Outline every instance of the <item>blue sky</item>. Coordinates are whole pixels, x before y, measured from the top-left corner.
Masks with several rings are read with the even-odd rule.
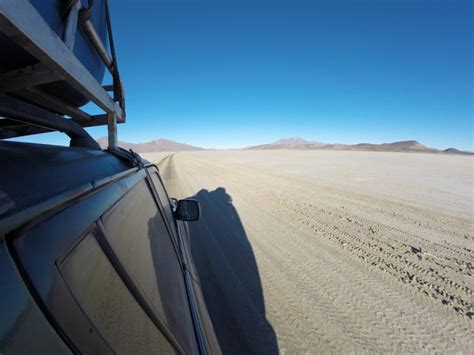
[[[284,1],[259,0],[247,1],[192,1],[112,0],[111,4],[113,25],[120,69],[125,85],[127,104],[127,124],[119,126],[119,139],[132,142],[142,142],[162,137],[206,147],[229,148],[265,143],[289,136],[300,136],[317,141],[347,143],[370,142],[377,143],[413,139],[438,148],[456,147],[473,151],[473,7],[471,1],[372,0]],[[94,128],[89,131],[96,137],[105,135],[105,128]],[[64,138],[57,135],[44,135],[45,139],[55,143]]]

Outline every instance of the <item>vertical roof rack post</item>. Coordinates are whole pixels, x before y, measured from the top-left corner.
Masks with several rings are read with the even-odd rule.
[[[107,114],[108,122],[108,149],[114,149],[118,146],[117,133],[117,117],[115,113],[116,112],[111,112]]]

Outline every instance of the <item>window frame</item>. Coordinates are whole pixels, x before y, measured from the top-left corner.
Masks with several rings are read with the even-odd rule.
[[[197,342],[201,353],[207,354],[209,341],[207,337],[204,325],[202,320],[201,309],[198,305],[198,301],[196,295],[196,291],[192,283],[196,283],[199,288],[199,284],[192,275],[192,271],[188,265],[194,261],[188,260],[191,256],[184,245],[187,242],[180,232],[180,227],[177,220],[173,218],[176,233],[172,239],[176,238],[176,242],[179,256],[183,271],[183,277],[193,324]],[[165,187],[160,175],[159,170],[156,164],[150,164],[145,167],[149,183],[155,200],[166,224],[169,222],[160,200],[158,192],[152,178],[151,174],[156,174],[159,182],[162,186],[168,200],[170,199],[168,192]]]
[[[148,169],[153,166],[156,170],[156,173],[159,180],[162,183],[158,170],[155,165],[149,165],[144,168],[145,172],[145,176],[144,181],[149,194],[155,205],[160,216],[165,226],[167,236],[161,236],[164,238],[169,238],[175,252],[175,256],[181,272],[180,276],[183,283],[187,305],[189,311],[192,327],[198,348],[201,350],[203,349],[200,339],[202,331],[196,323],[196,319],[195,314],[198,310],[195,306],[195,301],[191,298],[187,276],[187,264],[183,255],[183,250],[181,245],[182,241],[178,231],[178,227],[176,224],[176,234],[172,233],[162,204],[155,186]],[[116,259],[116,263],[123,269],[123,276],[129,280],[128,288],[132,287],[136,290],[136,294],[142,299],[144,307],[149,308],[150,313],[155,315],[172,336],[172,331],[166,326],[166,322],[163,320],[158,311],[155,311],[147,297],[140,289],[138,284],[127,271],[120,261],[107,239],[107,230],[103,221],[103,217],[121,203],[128,193],[139,185],[142,181],[140,180],[126,192],[108,209],[103,213],[97,222],[102,233],[104,246],[109,249],[111,255],[113,254]],[[163,184],[162,186],[168,198],[168,194]],[[178,345],[179,343],[176,337],[173,337]],[[183,354],[186,351],[180,350]]]
[[[175,219],[173,219],[174,223],[174,229],[170,226],[170,222],[166,214],[165,208],[162,204],[156,187],[153,181],[151,174],[156,174],[162,186],[167,198],[169,201],[169,196],[160,176],[157,166],[153,164],[145,167],[147,177],[147,181],[153,198],[164,221],[169,235],[174,246],[182,271],[184,272],[186,268],[185,263],[183,259],[180,244],[180,237],[177,224]]]
[[[158,191],[157,190],[156,184],[154,183],[152,175],[155,174],[161,186],[162,187],[168,201],[170,201],[170,197],[161,177],[158,167],[155,165],[149,165],[151,166],[147,166],[147,174],[151,183],[152,186],[153,184],[153,192],[156,193],[156,199],[159,200],[161,205],[161,200],[160,200]],[[175,218],[174,219],[173,211],[171,210],[173,217],[173,224],[175,228],[173,229],[177,235],[179,233],[177,227],[177,222]],[[164,211],[164,207],[163,205],[163,209]],[[169,219],[168,222],[170,222]]]

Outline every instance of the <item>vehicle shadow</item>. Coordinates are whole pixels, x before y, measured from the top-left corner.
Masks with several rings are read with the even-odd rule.
[[[231,198],[224,188],[220,187],[213,191],[201,190],[193,198],[198,200],[201,206],[201,217],[199,221],[188,223],[190,234],[190,243],[191,251],[200,280],[203,293],[212,322],[223,353],[262,353],[273,354],[278,353],[278,345],[275,333],[271,325],[266,318],[264,299],[260,277],[253,250]]]

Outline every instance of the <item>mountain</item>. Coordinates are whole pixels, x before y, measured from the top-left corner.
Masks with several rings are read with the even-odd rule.
[[[407,141],[401,141],[390,143],[377,144],[363,143],[348,146],[350,150],[359,150],[382,151],[405,152],[405,151],[420,152],[439,152],[439,150],[432,148],[430,148],[422,144],[415,140],[411,140]]]
[[[369,151],[392,152],[413,152],[436,153],[463,154],[473,154],[469,152],[464,152],[453,148],[449,148],[445,150],[440,150],[428,147],[415,140],[400,141],[389,143],[376,144],[368,143],[361,143],[352,145],[344,144],[330,144],[308,141],[300,137],[293,137],[291,138],[282,139],[273,143],[260,145],[247,148],[245,149],[261,149],[265,150],[272,149],[291,149],[310,150],[314,149],[335,150]]]
[[[203,150],[203,148],[198,147],[165,139],[160,138],[149,142],[141,143],[130,143],[118,140],[119,147],[126,149],[131,149],[138,153],[152,152],[169,151],[188,151]],[[102,137],[96,140],[102,148],[106,148],[108,145],[108,137]]]
[[[322,144],[322,143],[311,141],[309,141],[301,137],[296,137],[293,137],[281,139],[276,141],[270,144],[277,145],[291,145],[310,144]]]
[[[445,153],[450,154],[465,154],[470,155],[474,154],[473,152],[463,151],[459,150],[455,148],[448,148],[442,151]]]
[[[249,149],[313,149],[324,146],[327,144],[314,141],[309,141],[301,137],[290,137],[288,138],[284,138],[276,141],[272,143],[246,148]]]

